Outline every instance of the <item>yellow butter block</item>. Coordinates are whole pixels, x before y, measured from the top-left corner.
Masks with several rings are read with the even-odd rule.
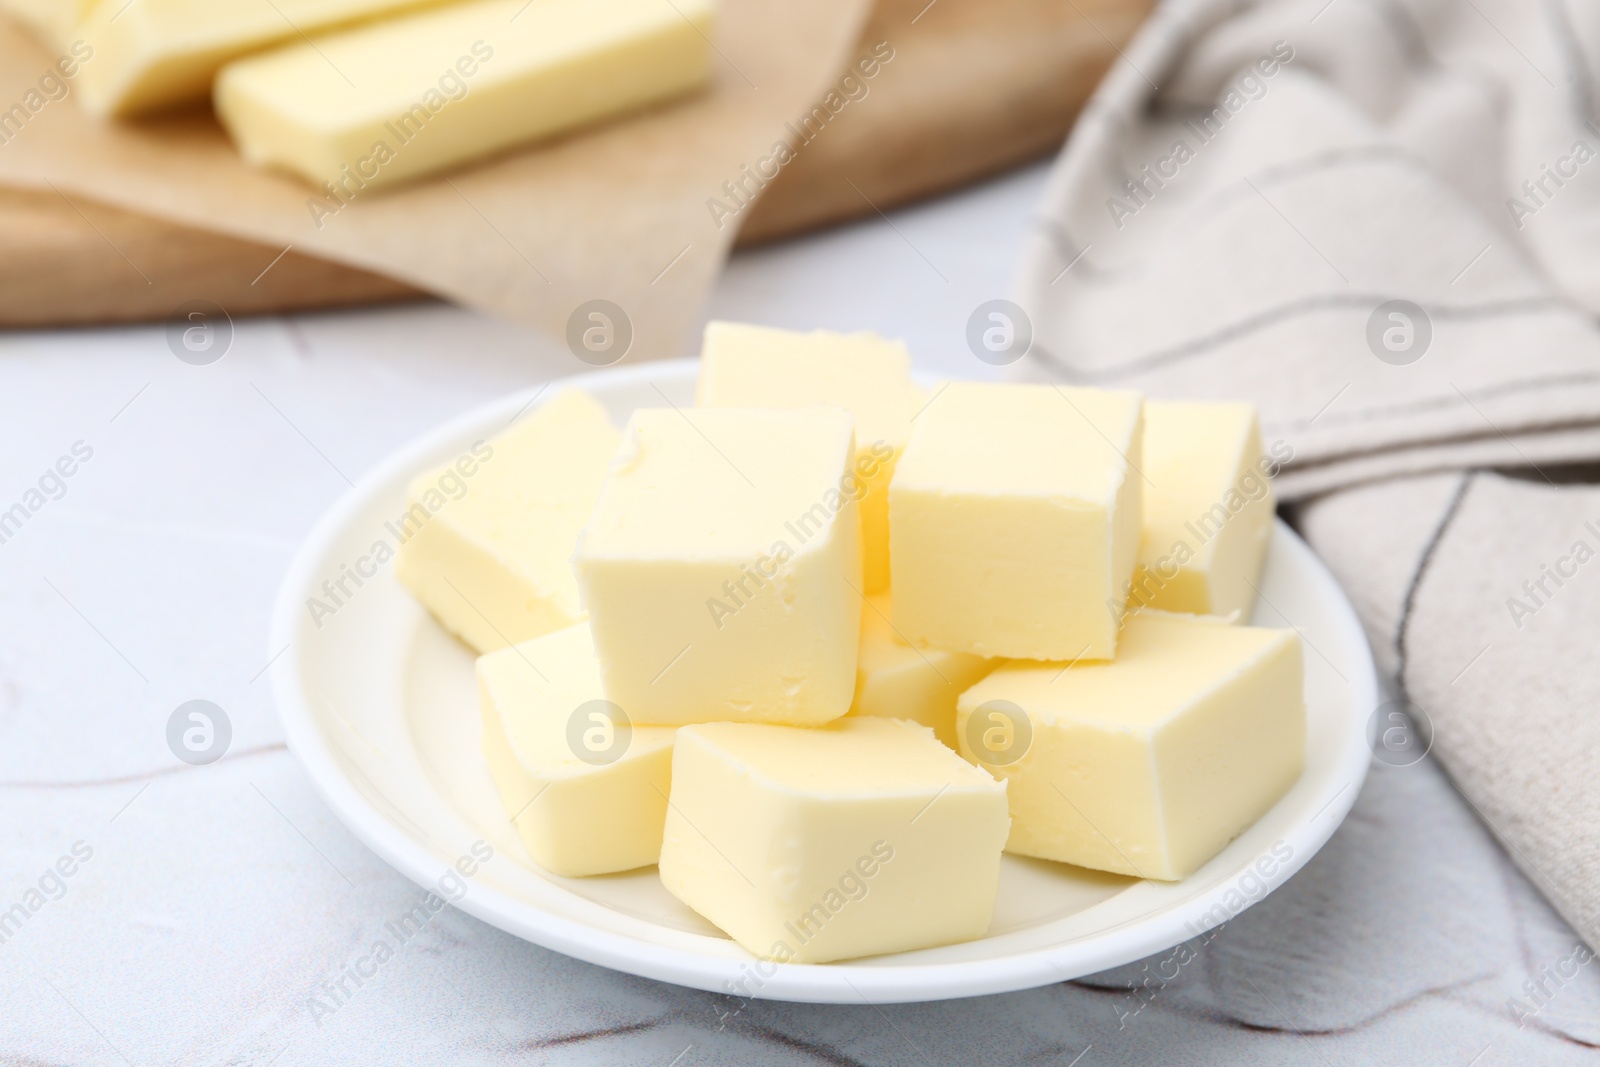
[[[659,855],[671,781],[672,728],[633,725],[625,713],[602,697],[598,667],[587,625],[581,624],[479,658],[477,667],[485,755],[505,807],[535,863],[555,874],[574,877],[610,873],[655,864]]]
[[[861,600],[853,584],[860,574],[860,525],[855,501],[845,489],[853,458],[852,418],[841,409],[821,407],[790,411],[723,408],[643,409],[634,412],[576,557],[578,578],[602,662],[605,691],[639,722],[673,725],[719,720],[817,724],[845,715],[853,698]]]
[[[956,706],[959,695],[989,673],[998,662],[969,654],[935,649],[919,649],[907,642],[893,627],[891,594],[875,594],[863,608],[856,691],[850,714],[909,720],[931,728],[939,741],[954,750],[958,745],[955,729]]]
[[[1138,393],[1032,385],[953,383],[942,390],[918,416],[890,487],[890,538],[896,627],[913,643],[985,656],[1067,661],[1112,656],[1141,530],[1142,399]]]
[[[864,593],[874,593],[889,587],[888,488],[914,414],[909,355],[902,342],[886,340],[870,333],[799,332],[713,320],[705,329],[696,402],[702,406],[737,407],[797,407],[837,404],[856,417],[856,472],[861,481],[860,509],[863,529]]]
[[[1145,611],[1129,617],[1115,661],[1004,665],[964,693],[958,703],[958,732],[963,754],[1008,783],[1012,826],[1007,850],[1016,853],[1149,879],[1178,880],[1195,871],[1270,808],[1295,782],[1304,766],[1306,735],[1301,649],[1296,632],[1230,625],[1222,620]]]
[[[983,936],[992,918],[1008,821],[1004,786],[938,743],[924,726],[873,718],[849,718],[816,730],[729,722],[681,728],[673,758],[673,787],[659,864],[662,882],[669,891],[757,956],[785,962],[815,963],[951,944]]]
[[[1150,483],[1145,487],[1143,530],[1139,558],[1129,590],[1130,607],[1145,606],[1170,611],[1246,618],[1255,602],[1258,582],[1273,529],[1275,501],[1268,474],[1275,466],[1263,453],[1255,408],[1251,404],[1146,401],[1143,466]]]
[[[107,0],[89,5],[74,31],[96,50],[93,61],[85,65],[81,80],[82,102],[91,112],[125,118],[207,98],[218,71],[229,61],[285,41],[305,39],[333,28],[421,6],[435,0]]]
[[[709,80],[713,7],[711,0],[476,0],[364,26],[230,64],[217,78],[216,111],[247,161],[291,171],[318,185],[327,182],[342,201],[372,187],[409,180],[649,105],[701,87]]]
[[[458,462],[419,475],[408,488],[407,510],[388,524],[399,540],[396,576],[442,625],[479,652],[492,652],[571,625],[584,617],[570,560],[584,524],[588,521],[621,435],[598,402],[578,390],[565,390],[528,413],[503,434],[476,448],[470,468]]]

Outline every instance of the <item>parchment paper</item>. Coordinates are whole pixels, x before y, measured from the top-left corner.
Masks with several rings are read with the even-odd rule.
[[[714,44],[715,85],[702,95],[396,191],[363,194],[319,226],[307,200],[324,197],[302,180],[246,167],[208,111],[133,124],[102,123],[78,109],[72,95],[46,103],[0,150],[0,184],[48,189],[323,257],[387,274],[450,299],[563,336],[577,306],[593,299],[613,300],[628,314],[635,334],[629,360],[678,355],[686,344],[699,304],[737,231],[736,219],[717,224],[705,202],[789,135],[783,126],[821,96],[848,60],[869,7],[869,0],[724,0]],[[0,114],[23,101],[57,58],[14,25],[0,18]]]

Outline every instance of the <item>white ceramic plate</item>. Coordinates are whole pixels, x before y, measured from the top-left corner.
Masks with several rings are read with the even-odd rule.
[[[708,990],[729,991],[731,982],[760,997],[811,1002],[893,1002],[973,996],[1032,987],[1100,971],[1171,947],[1259,900],[1302,866],[1329,839],[1358,794],[1369,763],[1365,721],[1379,701],[1375,673],[1363,633],[1342,591],[1301,540],[1280,523],[1271,548],[1255,622],[1298,627],[1304,638],[1309,725],[1307,767],[1298,784],[1263,818],[1193,876],[1178,884],[1144,882],[1041,861],[1006,856],[995,918],[986,938],[964,944],[830,965],[761,964],[665,892],[653,869],[590,879],[557,878],[534,867],[506,818],[482,758],[472,654],[438,627],[382,566],[359,586],[348,578],[338,611],[314,623],[307,602],[350,568],[373,570],[362,558],[395,539],[383,524],[401,514],[407,479],[505,429],[522,410],[567,386],[587,389],[621,422],[634,407],[692,403],[695,362],[680,361],[595,372],[538,392],[512,395],[453,421],[390,458],[339,501],[302,546],[282,586],[273,621],[272,652],[288,647],[274,671],[274,691],[290,747],[348,829],[420,886],[453,891],[458,883],[442,877],[480,841],[492,846],[495,858],[476,868],[456,906],[496,927],[560,952],[622,971]]]

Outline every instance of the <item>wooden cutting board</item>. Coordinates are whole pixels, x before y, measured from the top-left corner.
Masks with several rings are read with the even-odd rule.
[[[865,51],[881,40],[892,41],[896,56],[870,87],[874,106],[848,108],[779,175],[744,219],[738,242],[745,245],[782,238],[870,214],[963,185],[1056,150],[1091,91],[1153,5],[1151,0],[880,0],[861,37]],[[58,194],[0,187],[0,326],[25,327],[165,319],[178,304],[201,296],[240,314],[292,311],[418,298],[427,294],[380,275],[292,251],[275,262],[277,249]]]

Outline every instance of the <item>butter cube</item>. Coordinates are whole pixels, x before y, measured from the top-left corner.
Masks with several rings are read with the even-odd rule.
[[[984,656],[1060,660],[1111,658],[1139,540],[1141,505],[1142,400],[1138,393],[1035,385],[952,383],[933,398],[916,421],[890,487],[890,532],[896,626],[914,643]]]
[[[1012,826],[1007,851],[1150,879],[1181,880],[1207,861],[1271,807],[1299,777],[1305,758],[1306,730],[1300,641],[1293,631],[1236,626],[1214,619],[1146,611],[1129,617],[1115,661],[1065,664],[1006,664],[963,694],[958,703],[958,731],[964,754],[1008,783]]]
[[[318,185],[331,183],[341,202],[367,189],[413,179],[599,121],[697,89],[709,81],[713,0],[474,0],[369,25],[235,62],[220,73],[214,94],[217,113],[248,162],[284,168]]]
[[[856,472],[862,483],[860,509],[863,531],[863,591],[870,594],[889,587],[888,488],[914,414],[909,355],[902,342],[886,340],[870,333],[799,332],[713,320],[705,329],[696,403],[716,407],[798,407],[835,404],[849,411],[856,419]]]
[[[670,725],[723,720],[814,725],[845,715],[852,701],[860,620],[860,522],[848,488],[853,450],[852,419],[841,409],[765,410],[695,408],[638,410],[632,418],[576,557],[578,577],[601,660],[605,692],[639,722]]]
[[[1254,603],[1259,578],[1273,530],[1275,500],[1267,474],[1274,466],[1262,450],[1255,408],[1251,404],[1146,401],[1143,468],[1150,482],[1144,489],[1144,524],[1139,557],[1129,594],[1130,604],[1177,612],[1247,617]]]
[[[413,8],[432,0],[107,0],[86,5],[75,32],[94,48],[93,61],[85,64],[79,81],[83,105],[99,115],[127,117],[206,99],[218,70],[232,59],[289,40],[301,40],[330,28]]]
[[[633,725],[625,712],[603,698],[598,665],[587,625],[581,624],[479,658],[477,665],[484,752],[507,813],[536,863],[554,874],[576,877],[624,871],[658,862],[671,779],[672,728]]]
[[[1008,821],[1004,786],[937,742],[925,727],[883,719],[849,718],[820,729],[720,723],[681,728],[673,760],[673,788],[663,841],[659,875],[668,890],[757,956],[785,962],[815,963],[937,946],[984,936],[992,918]]]
[[[989,673],[998,662],[969,654],[935,649],[919,649],[909,643],[893,628],[891,595],[886,593],[873,596],[863,607],[855,698],[850,714],[910,720],[932,729],[938,740],[953,750],[958,747],[955,728],[956,706],[959,695]]]
[[[481,653],[497,650],[573,624],[583,618],[571,560],[580,532],[593,510],[620,435],[599,403],[578,390],[565,390],[526,415],[499,437],[478,448],[478,460],[468,469],[459,462],[417,476],[408,489],[408,509],[388,525],[399,541],[396,576],[444,627]]]

